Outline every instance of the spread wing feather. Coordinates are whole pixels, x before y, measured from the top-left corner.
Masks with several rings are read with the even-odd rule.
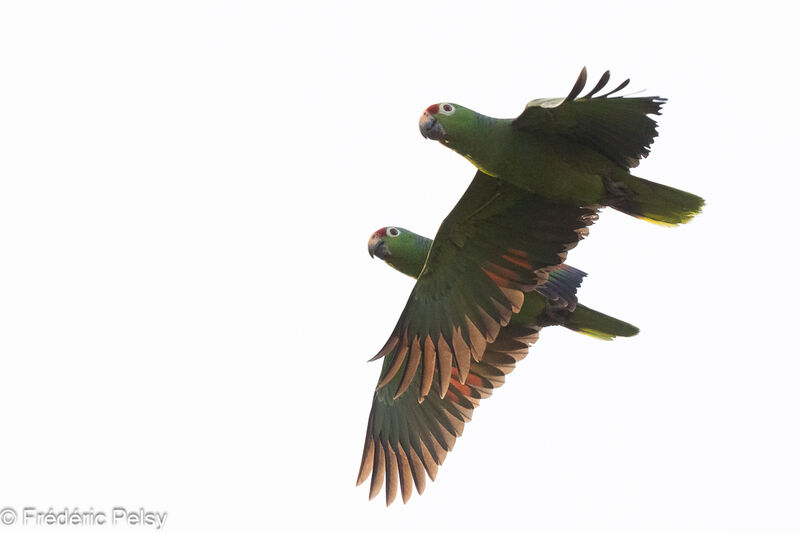
[[[547,281],[549,273],[563,263],[567,253],[588,231],[587,227],[597,218],[594,209],[554,204],[503,181],[492,178],[479,171],[470,186],[440,227],[434,240],[424,267],[391,336],[375,358],[386,357],[378,388],[384,388],[395,382],[391,395],[397,399],[410,387],[419,370],[421,374],[416,395],[421,402],[435,388],[441,398],[448,392],[450,380],[441,379],[438,387],[434,387],[436,371],[452,368],[462,384],[468,378],[471,361],[481,361],[486,344],[495,341],[500,330],[521,307],[525,293],[534,290]]]
[[[525,109],[512,123],[515,128],[539,136],[560,136],[592,147],[622,167],[631,168],[638,166],[639,160],[649,155],[649,148],[657,135],[656,122],[647,115],[658,115],[666,99],[657,96],[635,97],[609,97],[627,86],[629,79],[604,95],[594,96],[606,86],[611,76],[607,70],[593,89],[583,96],[578,96],[586,84],[586,70],[584,66],[575,85],[565,99],[537,99],[528,103]]]
[[[440,369],[434,369],[435,378],[431,385],[431,394],[420,404],[415,394],[405,394],[396,400],[386,387],[375,392],[367,429],[364,449],[356,484],[361,484],[371,477],[370,488],[370,499],[375,498],[384,482],[387,505],[391,504],[399,492],[405,503],[410,498],[413,485],[421,495],[425,488],[426,474],[434,481],[438,469],[462,432],[479,402],[503,384],[506,375],[512,371],[516,363],[527,355],[529,344],[535,342],[540,328],[532,325],[514,325],[502,328],[493,343],[488,344],[480,362],[473,362],[464,380],[460,379],[457,368],[453,368],[445,377],[449,386],[445,394],[441,395]],[[422,369],[417,367],[412,384],[416,386],[422,381]],[[394,381],[399,381],[400,377],[395,375]]]

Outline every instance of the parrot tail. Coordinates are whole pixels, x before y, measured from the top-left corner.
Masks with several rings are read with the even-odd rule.
[[[599,312],[589,308],[579,303],[573,312],[568,315],[565,322],[561,325],[571,330],[604,340],[611,340],[617,336],[624,337],[629,337],[634,336],[639,332],[638,328],[630,324]]]
[[[659,225],[674,226],[688,222],[700,212],[705,202],[702,198],[690,193],[628,174],[621,178],[621,182],[607,183],[607,187],[614,198],[607,204],[613,208],[627,214]]]

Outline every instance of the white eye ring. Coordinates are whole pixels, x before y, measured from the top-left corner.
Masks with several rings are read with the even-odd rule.
[[[389,227],[388,229],[387,227],[387,234],[392,237],[397,237],[400,233],[400,232],[397,228],[393,227]]]
[[[451,115],[455,112],[455,108],[456,107],[451,104],[447,103],[444,103],[439,106],[439,113],[440,113],[444,115]]]

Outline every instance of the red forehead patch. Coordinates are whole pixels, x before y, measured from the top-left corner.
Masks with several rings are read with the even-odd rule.
[[[382,238],[386,235],[386,229],[385,227],[376,231],[373,235],[373,237]]]
[[[439,104],[432,104],[434,105],[430,105],[426,110],[428,113],[433,114],[437,114],[439,111]]]

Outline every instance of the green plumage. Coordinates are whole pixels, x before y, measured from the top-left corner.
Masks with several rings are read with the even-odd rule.
[[[540,99],[530,102],[517,119],[498,119],[482,115],[463,106],[447,103],[430,106],[419,121],[423,136],[436,140],[465,157],[483,172],[555,202],[583,206],[609,206],[638,218],[665,225],[674,225],[687,222],[702,209],[704,201],[696,195],[633,176],[630,172],[648,152],[656,134],[656,122],[648,115],[658,115],[665,100],[659,97],[608,97],[622,87],[601,96],[595,96],[607,83],[609,76],[606,71],[596,87],[583,97],[577,98],[586,83],[585,68],[569,96],[563,99]]]

